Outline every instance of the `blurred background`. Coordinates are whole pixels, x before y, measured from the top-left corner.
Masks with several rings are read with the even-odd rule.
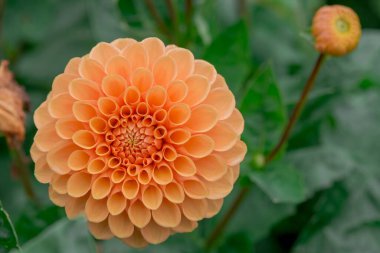
[[[190,234],[175,235],[163,244],[136,251],[115,240],[96,242],[88,233],[83,219],[68,221],[62,209],[52,205],[47,196],[47,186],[39,184],[33,177],[33,165],[30,161],[30,179],[40,203],[28,199],[19,180],[20,176],[15,173],[5,139],[0,137],[0,241],[0,253],[20,245],[24,253],[149,252],[203,252],[203,243],[243,184],[253,184],[250,193],[211,252],[304,253],[323,252],[380,253],[380,0],[167,0],[145,1],[133,0],[0,0],[0,58],[9,60],[16,79],[26,89],[31,101],[31,112],[27,117],[27,133],[24,148],[27,156],[36,130],[32,122],[32,112],[46,97],[54,77],[62,72],[70,57],[86,55],[97,42],[129,37],[139,40],[155,35],[168,43],[190,48],[196,57],[210,61],[226,79],[246,119],[246,128],[243,137],[250,148],[241,170],[241,177],[232,194],[227,198],[220,214],[210,220],[201,221],[198,229]],[[268,151],[275,145],[318,55],[314,49],[310,29],[312,17],[316,10],[324,4],[342,4],[352,7],[359,15],[363,26],[363,35],[358,49],[349,55],[341,58],[329,58],[323,67],[314,89],[281,159],[264,169],[259,169],[252,160]],[[8,212],[18,236],[16,241],[2,209]]]

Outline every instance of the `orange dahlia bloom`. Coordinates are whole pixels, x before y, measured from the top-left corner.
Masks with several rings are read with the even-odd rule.
[[[246,145],[239,139],[244,127],[243,117],[235,107],[235,100],[224,79],[209,62],[196,60],[191,51],[171,45],[166,47],[158,38],[148,38],[140,42],[130,39],[118,39],[110,43],[98,43],[87,56],[70,60],[63,73],[56,77],[46,101],[35,111],[34,120],[38,129],[31,152],[35,164],[35,175],[38,181],[49,184],[49,196],[56,205],[64,207],[68,217],[72,218],[83,212],[88,221],[90,231],[97,239],[108,239],[114,236],[135,247],[143,247],[149,243],[156,244],[166,240],[170,234],[178,232],[189,232],[196,228],[199,220],[213,216],[220,210],[225,196],[230,193],[239,173],[239,165],[246,153]]]
[[[349,53],[357,47],[361,36],[361,27],[359,17],[351,8],[339,5],[333,5],[331,6],[325,6],[320,8],[315,15],[313,19],[312,32],[316,40],[315,45],[316,49],[320,52],[336,56],[340,56]]]

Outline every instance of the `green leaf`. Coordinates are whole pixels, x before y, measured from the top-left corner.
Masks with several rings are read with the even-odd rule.
[[[246,25],[242,20],[236,24],[228,28],[215,38],[212,42],[206,49],[202,58],[208,61],[214,65],[218,73],[219,73],[225,78],[227,83],[234,94],[239,94],[241,88],[244,80],[246,79],[250,68],[250,52],[248,31]]]
[[[253,170],[249,175],[250,179],[268,195],[274,203],[298,203],[305,199],[305,190],[304,183],[303,179],[298,171],[291,166],[283,163],[282,161],[277,163],[271,164],[262,170]]]
[[[8,214],[4,209],[1,202],[0,203],[0,252],[7,252],[11,249],[16,248],[20,248],[17,235],[13,225]]]
[[[91,253],[96,252],[95,243],[88,231],[85,219],[81,219],[71,220],[63,219],[55,223],[45,230],[39,235],[30,241],[23,245],[23,253],[53,253],[71,253],[75,252],[86,253]],[[11,252],[16,253],[16,251]]]
[[[243,136],[246,141],[251,152],[256,152],[267,153],[275,146],[285,125],[286,119],[286,113],[281,94],[270,65],[265,64],[261,67],[250,81],[246,92],[243,96],[243,99],[240,108],[245,120],[245,131]]]

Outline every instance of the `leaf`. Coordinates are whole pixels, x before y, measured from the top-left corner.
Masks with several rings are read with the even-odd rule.
[[[272,149],[277,142],[285,125],[286,119],[286,113],[281,94],[270,65],[264,65],[259,69],[254,77],[249,81],[249,85],[242,101],[240,108],[245,120],[245,131],[243,136],[252,152],[260,152],[266,154]]]
[[[305,199],[305,188],[303,179],[298,171],[289,165],[285,164],[282,161],[277,163],[273,163],[268,166],[262,170],[253,170],[249,175],[250,179],[268,195],[274,203],[298,203]]]
[[[20,248],[17,235],[13,225],[8,214],[4,209],[1,202],[0,203],[0,252],[7,252],[11,249],[16,248]]]
[[[250,52],[248,31],[246,25],[242,20],[234,25],[228,28],[215,38],[212,42],[206,49],[202,58],[213,64],[218,72],[225,78],[227,83],[232,91],[236,95],[240,91],[243,82],[247,77],[250,67]]]
[[[48,228],[39,235],[30,241],[23,245],[23,253],[53,253],[71,253],[75,252],[86,253],[91,253],[96,252],[95,243],[88,231],[85,219],[81,219],[71,220],[63,219],[55,223]],[[12,253],[16,253],[16,251],[12,251]]]

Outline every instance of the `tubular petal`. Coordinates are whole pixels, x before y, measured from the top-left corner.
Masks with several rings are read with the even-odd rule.
[[[72,139],[75,144],[85,149],[91,149],[95,147],[97,143],[97,136],[90,131],[86,130],[78,130],[72,137]]]
[[[56,205],[60,207],[64,207],[66,202],[67,197],[68,198],[66,194],[60,194],[54,191],[52,187],[50,186],[49,185],[48,191],[49,197],[52,202]]]
[[[58,143],[62,141],[62,140],[57,133],[55,127],[54,129],[55,122],[50,123],[52,124],[47,125],[43,128],[38,131],[37,132],[34,138],[34,141],[38,150],[43,151],[41,152],[46,152],[53,148]]]
[[[111,216],[109,216],[109,218],[113,215],[118,215],[122,213],[126,215],[126,213],[124,212],[127,206],[127,201],[126,199],[121,192],[117,192],[113,194],[107,199],[107,207]]]
[[[172,81],[177,74],[177,69],[174,61],[171,57],[167,56],[162,56],[157,60],[153,66],[153,74],[154,76],[155,84],[159,85],[166,86]]]
[[[70,83],[69,88],[69,92],[71,96],[78,100],[96,100],[98,99],[100,95],[100,91],[97,83],[94,82],[86,79],[80,78],[76,79],[75,79]]]
[[[103,42],[99,42],[94,48],[93,47],[89,55],[90,58],[95,60],[100,63],[104,66],[109,60],[111,58],[119,54],[119,50],[111,45],[111,44]]]
[[[117,112],[119,108],[119,107],[115,100],[109,97],[101,97],[97,102],[99,110],[103,115],[107,116],[111,116]]]
[[[163,109],[159,109],[155,111],[153,115],[153,118],[157,124],[161,124],[162,123],[166,120],[167,116],[167,111]]]
[[[86,168],[89,162],[90,156],[85,150],[75,150],[75,151],[71,153],[69,157],[67,162],[69,167],[73,170],[76,171],[78,171]]]
[[[87,170],[90,174],[98,174],[104,172],[106,169],[107,171],[107,163],[105,159],[100,157],[99,157],[90,161],[88,165]]]
[[[169,85],[167,91],[168,95],[168,99],[171,103],[175,103],[182,102],[188,94],[188,89],[189,91],[187,84],[183,81],[179,80],[175,80]]]
[[[202,75],[208,79],[209,83],[213,83],[215,81],[217,74],[216,70],[215,70],[214,66],[207,62],[203,60],[195,60],[194,73],[194,74],[198,74]]]
[[[207,203],[208,205],[206,217],[209,218],[210,218],[214,216],[221,210],[223,203],[223,199],[217,199],[213,200],[207,199]]]
[[[135,198],[139,192],[139,184],[136,179],[129,179],[125,180],[122,186],[122,192],[125,197],[125,198],[130,199],[130,200]]]
[[[37,180],[42,183],[49,183],[51,180],[54,173],[49,167],[45,159],[40,159],[35,163],[35,167],[34,174]]]
[[[139,43],[134,43],[124,49],[121,54],[130,62],[132,69],[132,70],[136,69],[140,67],[147,67],[148,63],[148,56],[146,51],[143,46]]]
[[[58,144],[52,149],[47,153],[46,160],[52,170],[57,173],[62,175],[65,174],[69,173],[71,170],[67,163],[68,160],[71,153],[78,149],[79,148],[72,143],[70,142],[62,142]]]
[[[140,102],[140,91],[134,86],[129,86],[126,90],[124,94],[124,102],[129,105],[132,106],[133,106]]]
[[[215,144],[213,140],[208,136],[203,134],[199,134],[197,135],[193,135],[184,145],[183,143],[182,149],[186,154],[195,158],[202,158],[208,155],[213,151]]]
[[[48,106],[46,101],[45,101],[36,109],[33,115],[33,119],[37,128],[38,130],[52,121],[54,120],[51,116],[48,110]]]
[[[163,55],[165,50],[165,46],[162,41],[156,38],[145,38],[141,43],[145,49],[148,55],[149,61],[149,66],[152,67],[153,65],[159,57]]]
[[[222,121],[225,123],[231,126],[238,135],[241,135],[244,130],[244,119],[240,111],[235,108],[229,117]]]
[[[127,86],[127,83],[125,79],[119,75],[115,74],[111,75],[109,75],[104,78],[102,82],[102,86],[101,87],[103,92],[108,96],[114,97],[118,97],[122,95],[124,92]]]
[[[151,220],[149,224],[143,228],[141,229],[141,233],[145,240],[150,243],[154,244],[158,244],[166,240],[170,235],[170,230],[167,228],[162,227],[158,225],[152,220]]]
[[[118,237],[121,238],[125,238],[129,237],[133,234],[134,230],[134,227],[129,218],[126,212],[123,212],[117,215],[111,215],[108,217],[108,221],[109,227],[113,234]]]
[[[69,118],[62,118],[58,120],[57,119],[56,126],[55,124],[57,134],[63,139],[71,139],[71,138],[75,132],[79,131],[77,130],[82,130],[84,129],[84,125],[80,122],[79,122],[75,119],[71,117],[67,117]]]
[[[55,118],[61,118],[65,117],[70,116],[72,112],[72,108],[74,101],[75,101],[73,97],[71,97],[69,93],[61,93],[51,98],[49,102],[48,103],[48,110],[51,116]]]
[[[98,223],[88,222],[88,227],[91,233],[96,239],[101,240],[107,240],[112,238],[113,236],[113,234],[109,227],[107,220],[103,221]]]
[[[66,194],[67,192],[67,182],[70,177],[70,175],[57,175],[57,174],[53,176],[51,181],[51,185],[54,191],[60,194]]]
[[[159,86],[155,86],[148,90],[146,97],[146,101],[151,108],[159,108],[163,107],[165,103],[167,98],[167,94],[165,89],[163,87]]]
[[[157,186],[153,185],[148,185],[150,186],[145,187],[142,192],[142,198],[141,198],[143,203],[148,209],[152,210],[156,210],[161,204],[162,203],[163,195],[161,191]]]
[[[38,161],[39,159],[45,155],[45,153],[38,149],[38,146],[37,148],[36,143],[33,143],[31,147],[30,152],[31,157],[34,162]]]
[[[181,221],[181,212],[178,206],[175,204],[164,198],[162,202],[162,203],[158,209],[152,211],[152,216],[155,222],[162,227],[171,228],[178,226]]]
[[[232,190],[234,181],[233,180],[233,175],[231,170],[227,170],[226,174],[221,178],[215,181],[211,182],[207,182],[207,186],[209,191],[209,195],[208,198],[211,199],[218,199],[223,198],[229,194]]]
[[[98,222],[96,223],[103,221],[108,217],[109,213],[106,204],[106,199],[97,200],[93,198],[90,196],[87,201],[85,207],[85,212],[87,217],[90,222]]]
[[[65,74],[61,74],[56,77],[55,78],[52,85],[52,93],[57,94],[67,92],[70,82],[78,77],[79,76],[75,75],[64,73]]]
[[[100,117],[94,117],[89,121],[89,125],[92,131],[98,134],[104,134],[108,130],[108,126],[107,121]]]
[[[100,84],[105,75],[103,68],[97,61],[87,58],[82,58],[82,59],[79,65],[79,72],[80,76],[86,79],[91,80],[99,84]]]
[[[188,219],[183,215],[182,215],[180,224],[172,229],[175,231],[181,233],[185,233],[193,231],[196,227],[197,229],[198,223],[196,221],[192,221]]]
[[[138,172],[138,182],[143,185],[145,185],[149,183],[151,181],[152,175],[151,176],[152,172],[148,169],[143,169]]]
[[[170,202],[175,203],[182,203],[185,197],[185,195],[183,189],[181,185],[174,181],[172,181],[164,187],[164,192],[165,198],[167,198]]]
[[[176,126],[182,125],[186,123],[189,119],[191,114],[191,111],[189,106],[185,104],[177,103],[179,104],[175,104],[169,109],[167,117],[169,122],[173,125]]]
[[[126,80],[129,80],[130,75],[131,71],[131,67],[130,64],[127,59],[121,56],[115,56],[109,60],[105,67],[105,71],[109,74],[114,75],[118,75],[122,77]]]
[[[111,191],[112,187],[112,184],[109,178],[110,177],[104,176],[100,177],[98,177],[92,184],[91,191],[92,197],[97,200],[102,199],[108,196]]]
[[[174,148],[170,145],[165,144],[162,150],[163,156],[164,159],[169,162],[174,161],[177,157],[177,153],[175,148]]]
[[[197,160],[196,159],[195,163],[197,170],[197,174],[201,175],[204,178],[208,181],[214,181],[219,179],[225,174],[227,170],[227,166],[224,160],[218,155],[214,155],[212,154],[208,156]]]
[[[130,80],[132,85],[136,86],[141,93],[145,93],[146,92],[150,89],[153,84],[153,77],[152,73],[149,69],[145,68],[138,68],[132,73],[131,80]]]
[[[78,73],[79,66],[81,59],[80,57],[75,57],[71,59],[70,59],[66,66],[64,70],[64,73],[70,74],[72,75],[79,76],[79,71]]]
[[[238,164],[243,160],[245,155],[247,152],[247,148],[246,144],[242,141],[238,140],[236,143],[232,148],[226,151],[222,152],[216,152],[224,159],[225,159],[228,165],[233,166]]]
[[[126,172],[125,168],[119,168],[121,169],[117,169],[112,172],[111,176],[111,180],[114,184],[118,184],[123,181],[124,181],[124,180],[126,176]]]
[[[155,182],[160,185],[165,185],[169,183],[173,180],[173,175],[172,170],[167,164],[163,163],[156,167],[154,169],[152,176]]]
[[[206,99],[203,103],[206,104],[210,105],[215,108],[218,114],[218,119],[221,120],[228,118],[231,114],[235,108],[235,100],[233,95],[231,91],[227,89],[222,88],[218,88],[210,91],[210,92]]]
[[[87,199],[88,199],[88,195],[85,195],[85,196],[78,198],[73,198],[68,196],[65,205],[65,210],[66,214],[69,219],[73,219],[77,217],[79,215],[84,212]]]
[[[190,119],[187,121],[186,126],[187,127],[191,130],[195,132],[205,132],[213,128],[216,124],[218,120],[218,114],[216,110],[211,106],[202,104],[193,109],[191,113]]]
[[[94,104],[88,101],[77,101],[73,104],[72,111],[73,114],[77,120],[83,122],[87,122],[91,119],[97,116],[97,110]]]
[[[214,140],[215,145],[214,150],[217,151],[225,151],[231,149],[236,143],[239,139],[239,137],[231,126],[222,122],[219,122],[219,123],[215,125],[216,126],[206,133],[209,136]]]
[[[76,198],[84,196],[90,189],[91,187],[92,175],[84,172],[78,172],[80,173],[75,173],[71,175],[67,183],[67,191],[69,195]]]
[[[194,199],[203,199],[208,196],[208,191],[206,185],[201,181],[195,178],[191,178],[193,179],[187,179],[183,181],[183,184],[184,190],[187,196]]]
[[[226,83],[224,78],[219,74],[217,74],[215,81],[212,83],[211,88],[213,89],[222,88],[224,89],[228,89],[228,87]]]
[[[193,160],[186,156],[180,155],[173,161],[173,169],[180,175],[186,177],[193,176],[196,172],[196,167]]]
[[[176,79],[185,80],[189,75],[193,73],[194,69],[194,57],[192,53],[189,50],[181,48],[177,48],[168,52],[168,57],[169,56],[174,60],[175,64],[177,67],[177,74]]]
[[[189,140],[191,136],[191,132],[186,129],[182,128],[178,128],[170,131],[168,134],[169,141],[174,144],[179,145],[183,144]]]
[[[192,221],[197,221],[203,219],[207,213],[207,203],[205,199],[192,199],[188,197],[186,197],[184,201],[181,205],[183,213],[185,217]]]
[[[139,200],[137,200],[132,203],[131,204],[128,210],[128,214],[130,219],[133,224],[139,228],[143,228],[144,227],[148,224],[151,219],[151,211],[145,207],[143,203]]]
[[[210,84],[206,78],[200,75],[193,75],[186,79],[185,83],[186,83],[188,88],[188,92],[186,98],[182,101],[190,106],[194,106],[199,104],[203,101],[204,101],[208,94],[210,90]]]
[[[115,39],[115,40],[111,42],[111,44],[120,50],[122,50],[131,45],[136,43],[138,42],[134,39],[128,38],[118,38],[120,39]]]
[[[147,246],[148,245],[147,241],[143,238],[139,229],[135,229],[133,233],[130,237],[125,238],[121,239],[127,244],[135,248],[142,248]]]

